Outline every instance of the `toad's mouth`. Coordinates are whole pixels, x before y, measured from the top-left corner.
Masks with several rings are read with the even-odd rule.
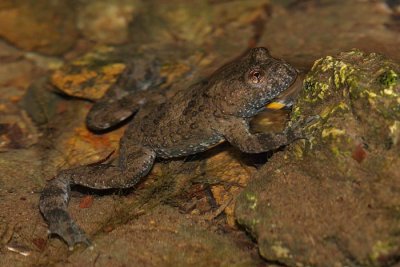
[[[275,98],[270,102],[265,105],[265,108],[271,110],[279,110],[285,108],[291,108],[292,106],[295,102],[302,88],[303,76],[304,75],[298,75],[296,79],[288,89],[284,91]]]

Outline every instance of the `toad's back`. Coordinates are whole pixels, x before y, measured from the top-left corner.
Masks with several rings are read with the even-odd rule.
[[[154,109],[143,116],[138,114],[127,130],[125,137],[134,140],[144,146],[152,148],[159,157],[165,158],[189,155],[206,150],[208,148],[223,141],[223,137],[217,132],[216,127],[215,109],[212,100],[206,95],[207,87],[201,84],[195,84],[186,90],[179,92],[167,102],[157,107],[148,107]]]

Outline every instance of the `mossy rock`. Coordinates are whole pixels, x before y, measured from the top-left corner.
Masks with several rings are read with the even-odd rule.
[[[237,221],[247,229],[257,240],[262,257],[292,266],[391,266],[399,261],[400,255],[400,185],[400,66],[378,54],[365,54],[357,49],[334,57],[329,56],[316,61],[312,69],[305,78],[303,92],[293,111],[293,120],[319,114],[319,118],[305,128],[309,139],[296,141],[284,151],[275,154],[238,198],[236,212]]]

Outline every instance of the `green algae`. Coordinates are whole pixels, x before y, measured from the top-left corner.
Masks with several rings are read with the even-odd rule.
[[[333,93],[331,89],[332,82],[336,89],[340,89],[345,84],[352,86],[357,86],[357,80],[355,75],[352,75],[357,71],[354,67],[342,61],[336,59],[330,56],[324,58],[316,61],[312,68],[311,73],[306,77],[304,91],[308,94],[305,100],[308,102],[314,102],[318,99],[322,100],[324,99]],[[320,80],[315,79],[315,74],[318,74],[331,73],[331,75],[328,79],[328,83]]]
[[[279,241],[278,243],[271,246],[271,249],[278,259],[279,258],[289,258],[290,256],[290,250],[282,245]]]
[[[346,131],[342,129],[334,128],[336,127],[330,127],[332,128],[327,128],[323,129],[321,134],[322,138],[326,138],[328,137],[333,138],[337,138],[338,136],[342,136],[346,134]]]
[[[309,95],[303,100],[310,103],[314,103],[325,98],[327,91],[328,93],[329,88],[329,84],[321,82],[314,81],[312,78],[308,77],[307,76],[304,82],[304,91]]]
[[[379,240],[373,245],[371,254],[369,256],[372,263],[372,264],[376,266],[380,266],[383,258],[390,256],[398,247],[397,245],[392,243],[393,242]]]
[[[350,110],[350,108],[347,103],[343,102],[338,103],[340,104],[331,105],[333,106],[328,106],[322,110],[322,111],[320,114],[321,118],[326,120],[327,119],[331,116],[339,116],[339,114],[345,114],[349,112]]]
[[[397,145],[399,141],[400,137],[400,121],[394,121],[394,123],[393,124],[389,126],[390,134],[393,144],[393,145]]]
[[[248,207],[253,210],[257,207],[257,200],[256,195],[250,192],[248,192],[245,194],[247,201],[248,199]]]
[[[391,69],[386,71],[381,75],[379,76],[378,80],[381,84],[387,88],[392,89],[399,81],[399,74],[398,74],[393,70]]]
[[[382,116],[388,119],[398,119],[400,108],[400,100],[398,86],[399,76],[394,63],[375,53],[367,54],[358,50],[354,50],[346,53],[341,53],[338,57],[327,56],[316,61],[304,81],[302,95],[293,110],[292,119],[294,120],[317,113],[320,117],[320,123],[306,128],[308,134],[320,138],[313,139],[313,143],[322,141],[326,142],[328,137],[332,139],[347,135],[346,131],[347,123],[341,126],[336,119],[341,118],[349,123],[355,116],[366,121],[371,121],[371,127],[379,129],[383,127],[389,129],[390,125],[384,122],[376,121],[376,116]],[[334,145],[335,149],[331,149],[336,156],[340,148]],[[368,116],[368,110],[372,111],[373,116]]]

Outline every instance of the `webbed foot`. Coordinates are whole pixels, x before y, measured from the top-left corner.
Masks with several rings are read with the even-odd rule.
[[[55,234],[61,237],[69,246],[69,250],[73,250],[74,246],[79,243],[83,243],[90,248],[93,248],[91,241],[87,238],[85,233],[72,219],[65,210],[59,209],[54,209],[47,214],[47,218],[49,226],[49,234]]]

